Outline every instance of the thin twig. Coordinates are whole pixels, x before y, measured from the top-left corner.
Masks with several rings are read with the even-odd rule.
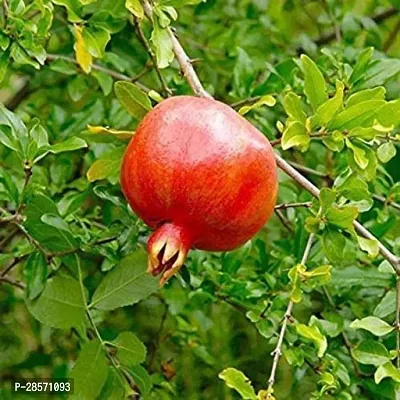
[[[326,0],[322,0],[323,5],[332,23],[336,39],[339,43],[341,40],[341,30],[339,25],[329,5]]]
[[[304,166],[298,163],[292,161],[288,161],[289,164],[298,170],[307,174],[309,174],[321,177],[322,178],[327,178],[328,176],[328,174],[324,172],[318,171],[314,169]]]
[[[281,329],[276,347],[272,353],[274,356],[270,376],[268,380],[268,387],[267,391],[270,398],[272,398],[273,388],[275,381],[276,372],[280,357],[282,353],[282,346],[288,322],[291,318],[293,306],[294,304],[292,300],[290,300],[287,308],[285,313]],[[301,264],[305,265],[310,254],[315,235],[314,234],[310,234],[302,257]]]
[[[7,0],[3,0],[2,2],[3,6],[4,23],[4,27],[6,27],[8,19],[9,11],[8,2]]]
[[[312,206],[312,202],[299,202],[295,203],[282,203],[275,206],[275,210],[285,209],[292,208],[304,207],[308,208]]]
[[[93,64],[91,69],[103,72],[118,80],[133,82],[133,78],[121,73],[115,71],[97,64]],[[60,59],[74,64],[78,65],[77,61],[74,58],[62,55],[54,54],[47,54],[46,60],[52,61]],[[151,89],[137,81],[134,83],[141,89],[146,92],[149,92]]]
[[[184,76],[188,82],[194,93],[198,96],[208,98],[213,98],[203,87],[193,67],[191,59],[188,57],[183,48],[170,27],[167,28],[172,44],[173,51],[176,57]],[[153,21],[153,16],[152,7],[147,0],[142,0],[142,4],[146,15],[150,21]]]
[[[26,256],[22,256],[24,257],[15,257],[13,261],[10,264],[10,265],[3,270],[2,271],[0,275],[0,277],[4,277],[15,267],[22,261],[26,258],[28,257]]]
[[[163,91],[166,96],[171,96],[172,92],[165,81],[164,77],[163,77],[160,69],[158,66],[156,58],[152,49],[141,27],[139,18],[135,17],[134,17],[133,21],[139,38],[150,57],[151,60],[157,75],[160,81]]]
[[[400,210],[400,204],[397,203],[391,200],[379,195],[373,194],[372,197],[377,200],[381,202],[398,210]]]
[[[152,354],[151,352],[150,360],[148,364],[149,365],[149,369],[152,369],[153,364],[155,360],[155,358],[156,352],[160,344],[161,340],[161,336],[164,326],[165,323],[168,316],[168,311],[169,307],[167,303],[164,303],[164,308],[161,319],[160,324],[153,343]]]
[[[26,285],[22,282],[15,280],[7,276],[3,276],[5,277],[0,277],[0,282],[4,282],[19,288],[23,290],[26,288]]]
[[[371,18],[376,24],[378,24],[398,14],[399,10],[394,7],[392,7],[382,12],[377,14]],[[336,38],[336,31],[332,31],[328,33],[321,36],[314,40],[315,43],[317,47],[320,47],[331,42],[332,41]],[[299,54],[304,52],[304,48],[301,46],[296,49],[296,52]]]
[[[280,209],[275,209],[274,211],[277,216],[281,222],[284,227],[290,232],[293,232],[293,229],[291,225],[289,220],[286,218]]]

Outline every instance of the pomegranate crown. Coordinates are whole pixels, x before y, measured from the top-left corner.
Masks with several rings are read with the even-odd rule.
[[[186,259],[187,254],[190,248],[190,241],[187,233],[184,228],[177,226],[172,223],[164,223],[150,236],[147,247],[149,255],[147,272],[151,273],[154,276],[162,274],[160,281],[160,286],[164,285],[166,281],[176,274],[183,265]]]

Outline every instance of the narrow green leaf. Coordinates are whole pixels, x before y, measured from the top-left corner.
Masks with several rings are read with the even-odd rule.
[[[114,89],[117,97],[122,106],[134,117],[137,119],[141,119],[146,113],[152,109],[152,106],[150,100],[146,94],[134,84],[129,82],[121,81],[115,82]]]
[[[364,251],[366,251],[371,258],[375,258],[379,253],[379,248],[378,241],[375,239],[368,239],[358,236],[357,238],[360,248]]]
[[[396,304],[396,293],[393,291],[388,291],[378,304],[374,310],[373,315],[379,318],[384,318],[394,313],[395,312]]]
[[[294,121],[298,121],[305,125],[307,117],[306,113],[304,112],[301,97],[297,95],[293,92],[290,92],[285,96],[283,105],[284,105],[285,110],[289,117],[291,117]]]
[[[389,352],[384,345],[374,340],[364,340],[358,345],[353,349],[352,353],[355,359],[359,362],[363,364],[369,364],[377,366],[381,365],[386,362],[390,361],[390,356]]]
[[[367,89],[359,91],[351,95],[348,99],[346,103],[346,107],[348,108],[357,104],[360,103],[371,100],[384,100],[385,98],[386,91],[385,87],[381,86],[371,89]]]
[[[318,351],[318,357],[322,357],[324,354],[327,348],[327,340],[325,336],[321,334],[320,330],[315,326],[309,326],[302,324],[297,324],[296,327],[297,333],[301,336],[314,342],[317,347]]]
[[[354,105],[345,109],[345,110],[336,115],[333,120],[329,123],[328,127],[331,131],[337,129],[339,130],[356,128],[373,122],[374,116],[377,109],[382,106],[385,102],[382,100],[368,100]]]
[[[370,332],[376,336],[383,336],[393,331],[395,329],[384,321],[378,318],[373,316],[369,316],[360,320],[357,319],[351,323],[350,328],[357,329],[364,329]]]
[[[174,58],[174,53],[172,47],[172,41],[167,28],[162,28],[156,17],[154,20],[154,28],[152,33],[151,40],[155,49],[156,56],[157,62],[159,68],[164,68],[168,67]]]
[[[108,152],[102,156],[92,164],[87,173],[87,177],[90,182],[103,179],[109,178],[112,183],[117,181],[119,177],[119,173],[123,155],[126,149],[122,147],[118,147]]]
[[[319,106],[315,114],[312,118],[312,126],[326,126],[333,118],[336,114],[343,106],[343,102],[344,84],[338,80],[336,87],[337,87],[336,93],[334,97],[326,101]]]
[[[283,133],[282,140],[282,150],[286,150],[292,147],[299,147],[304,152],[308,147],[310,142],[310,138],[306,128],[300,121],[295,121],[288,124],[288,125]]]
[[[140,365],[135,365],[127,368],[127,369],[129,373],[133,378],[135,382],[138,386],[141,394],[143,397],[147,396],[150,392],[153,385],[152,379],[148,372]]]
[[[224,380],[227,386],[237,391],[241,395],[242,399],[256,400],[257,398],[251,383],[249,379],[240,371],[234,368],[227,368],[220,373],[219,376],[220,379]]]
[[[373,47],[368,47],[360,52],[359,56],[358,56],[356,64],[352,73],[350,77],[350,82],[353,83],[357,82],[362,76],[365,72],[372,56],[374,50]]]
[[[327,94],[325,81],[323,75],[315,63],[307,56],[303,54],[300,58],[301,58],[304,75],[305,82],[304,83],[304,91],[314,111],[316,111],[320,105],[324,103],[328,98]]]
[[[395,382],[400,383],[400,370],[393,365],[392,362],[387,362],[387,363],[380,365],[376,371],[374,375],[375,383],[379,384],[383,379],[388,377],[394,380]]]

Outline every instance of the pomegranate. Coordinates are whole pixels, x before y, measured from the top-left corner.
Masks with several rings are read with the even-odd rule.
[[[163,101],[147,114],[140,124],[124,155],[121,172],[122,189],[132,209],[151,228],[155,230],[148,242],[148,271],[154,275],[163,273],[160,282],[161,286],[182,267],[190,248],[214,251],[225,251],[237,248],[250,239],[265,223],[273,211],[276,201],[278,187],[276,163],[271,145],[265,137],[245,119],[228,106],[215,100],[188,96],[177,96]]]

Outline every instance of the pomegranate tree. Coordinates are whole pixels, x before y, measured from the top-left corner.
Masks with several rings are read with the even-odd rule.
[[[161,274],[161,285],[177,272],[183,264],[190,248],[214,251],[225,251],[237,248],[250,239],[265,223],[273,211],[276,201],[278,186],[276,165],[272,148],[265,136],[227,105],[214,100],[187,96],[177,96],[164,101],[147,114],[139,126],[127,149],[122,163],[121,178],[122,189],[130,205],[137,215],[155,231],[148,241],[148,271],[154,275]]]

